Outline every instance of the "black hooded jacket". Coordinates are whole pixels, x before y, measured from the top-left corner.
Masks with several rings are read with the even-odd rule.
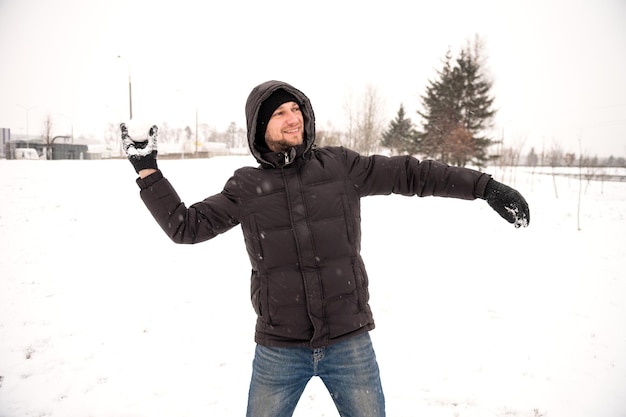
[[[256,343],[267,346],[297,346],[322,347],[374,328],[374,321],[368,302],[368,278],[361,255],[360,200],[363,196],[396,194],[451,197],[465,199],[483,198],[488,175],[469,169],[453,167],[432,161],[420,161],[408,156],[364,156],[343,147],[315,148],[315,115],[308,98],[300,91],[288,84],[277,81],[269,81],[254,88],[246,103],[247,130],[250,150],[260,165],[238,169],[225,185],[223,191],[189,207],[185,206],[171,185],[160,171],[138,181],[143,201],[168,236],[176,243],[195,243],[208,240],[240,224],[251,264],[251,300],[258,317],[255,336]],[[304,143],[284,154],[271,153],[263,144],[254,143],[260,104],[277,88],[285,89],[299,99],[305,124]]]

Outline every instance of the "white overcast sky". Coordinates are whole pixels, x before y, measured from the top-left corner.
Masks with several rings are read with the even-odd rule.
[[[626,156],[626,0],[531,0],[527,1],[481,0],[381,1],[319,0],[314,2],[242,0],[218,1],[207,0],[147,1],[118,0],[0,0],[0,127],[9,127],[16,134],[28,133],[41,134],[44,117],[50,113],[54,124],[53,134],[83,133],[101,136],[108,124],[128,119],[128,73],[131,69],[134,122],[194,126],[196,108],[201,121],[224,131],[231,121],[245,127],[244,106],[248,93],[257,84],[272,78],[289,82],[311,97],[320,130],[329,122],[340,129],[344,124],[344,106],[350,96],[359,97],[371,83],[383,99],[388,120],[394,117],[401,102],[414,122],[419,121],[416,111],[428,80],[434,78],[448,47],[455,53],[477,33],[486,43],[487,68],[492,77],[497,109],[496,128],[510,145],[534,146],[539,150],[557,145],[565,150],[578,153],[580,138],[585,154]]]

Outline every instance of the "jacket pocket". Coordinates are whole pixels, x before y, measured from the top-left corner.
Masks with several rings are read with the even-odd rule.
[[[253,308],[258,317],[265,323],[270,324],[271,322],[269,315],[268,297],[268,293],[266,281],[267,281],[265,275],[259,275],[253,271],[251,278],[251,300]]]
[[[356,280],[356,287],[358,298],[358,305],[360,311],[364,310],[368,306],[369,298],[368,283],[368,279],[367,274],[362,264],[358,260],[354,263],[353,267]]]

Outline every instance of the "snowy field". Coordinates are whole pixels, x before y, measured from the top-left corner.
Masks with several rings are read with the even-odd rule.
[[[583,183],[580,230],[577,225],[579,182],[571,178],[544,175],[518,170],[487,170],[497,178],[518,188],[531,206],[531,223],[528,229],[514,229],[481,200],[471,202],[439,198],[371,197],[363,200],[363,254],[370,276],[371,304],[378,327],[371,334],[379,359],[389,416],[532,417],[626,417],[626,182]],[[249,299],[249,266],[240,228],[194,247],[172,244],[140,202],[132,168],[126,160],[80,161],[0,161],[0,417],[171,417],[244,416],[253,350],[254,315]],[[207,160],[162,160],[160,166],[188,205],[220,190],[234,169],[254,162],[247,157],[224,157]],[[320,380],[313,379],[297,407],[295,417],[338,416]]]

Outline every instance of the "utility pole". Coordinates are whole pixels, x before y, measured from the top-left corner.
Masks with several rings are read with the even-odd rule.
[[[132,90],[131,77],[130,66],[127,60],[123,57],[119,55],[117,57],[125,61],[127,65],[128,73],[128,81],[129,101],[129,121],[132,120],[133,115],[132,108]]]
[[[26,112],[26,146],[28,149],[29,145],[29,111],[37,106],[25,107],[19,104],[16,105],[27,111]]]

